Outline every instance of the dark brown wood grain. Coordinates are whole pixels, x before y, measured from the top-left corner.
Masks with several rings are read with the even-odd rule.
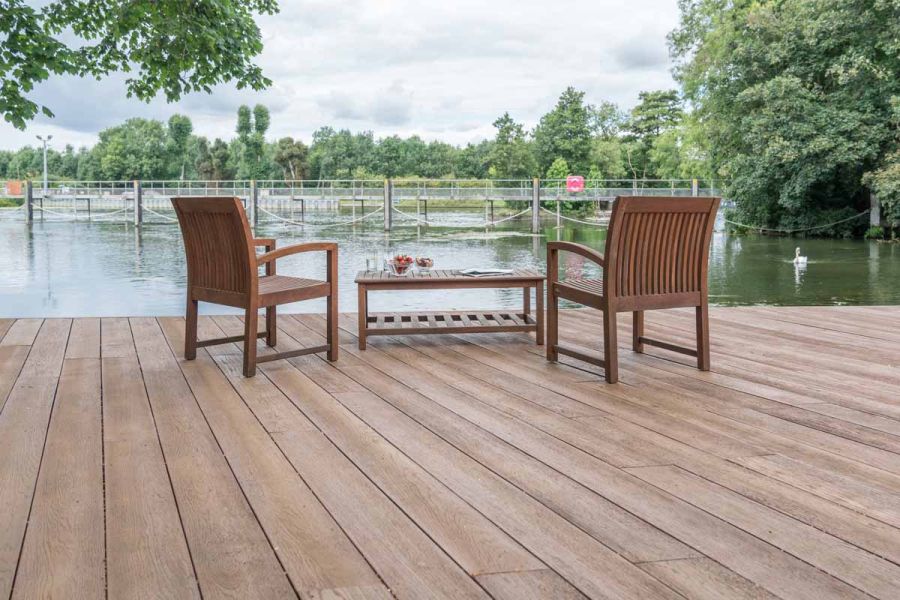
[[[355,280],[358,287],[359,350],[365,350],[367,336],[378,335],[395,335],[400,328],[404,334],[494,333],[535,332],[537,346],[544,344],[544,275],[536,271],[523,269],[508,274],[480,277],[467,276],[456,270],[440,270],[414,271],[405,276],[397,276],[385,271],[360,271]],[[368,292],[381,290],[471,289],[473,288],[521,288],[523,292],[523,311],[519,314],[509,310],[489,311],[471,311],[456,313],[431,314],[427,313],[397,313],[384,315],[368,316]],[[535,312],[533,316],[531,310],[531,289],[535,289]]]
[[[611,216],[604,255],[581,244],[569,242],[548,242],[548,339],[546,354],[548,360],[555,361],[561,353],[604,367],[606,382],[615,383],[618,377],[616,312],[633,312],[632,348],[636,352],[643,352],[645,344],[695,356],[699,370],[709,371],[708,262],[709,246],[720,198],[644,197],[617,197]],[[576,350],[561,348],[558,343],[558,302],[560,297],[603,311],[604,355],[601,359]],[[696,349],[644,337],[644,311],[679,307],[695,307]],[[577,254],[601,267],[604,273],[600,279],[559,278],[559,255],[562,251]]]
[[[329,360],[337,360],[338,352],[336,315],[338,296],[337,261],[338,244],[330,242],[313,242],[276,248],[276,239],[254,238],[241,201],[235,197],[178,197],[172,199],[183,237],[187,262],[187,291],[185,325],[184,355],[187,360],[195,360],[198,347],[235,342],[234,336],[198,341],[198,302],[206,301],[245,309],[243,341],[243,374],[249,378],[255,375],[257,361],[257,338],[264,337],[269,348],[277,345],[277,305],[324,297],[328,298],[327,342],[324,347]],[[326,252],[327,280],[323,281],[277,275],[275,262],[281,258],[306,252]],[[258,332],[258,310],[265,308],[265,331]],[[266,354],[266,360],[294,357],[295,353]],[[256,255],[256,247],[264,247],[265,253]],[[259,267],[265,266],[265,276],[259,276]]]

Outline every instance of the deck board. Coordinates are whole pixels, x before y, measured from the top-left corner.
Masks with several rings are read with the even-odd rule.
[[[313,355],[265,364],[253,380],[242,378],[239,344],[200,349],[195,362],[181,359],[184,322],[181,318],[0,320],[0,598],[261,597],[376,599],[436,597],[551,598],[892,598],[900,587],[900,313],[897,307],[712,308],[712,372],[698,372],[687,358],[654,347],[641,356],[630,351],[630,317],[620,316],[620,384],[605,385],[595,369],[568,358],[551,365],[526,334],[410,336],[403,333],[370,339],[368,351],[356,350],[356,315],[340,316],[341,359],[335,364]],[[320,345],[324,331],[323,315],[281,315],[278,350]],[[562,311],[561,339],[595,352],[601,337],[598,311]],[[693,338],[691,311],[648,312],[647,330],[653,337],[686,344]],[[240,317],[200,318],[201,338],[243,331]]]

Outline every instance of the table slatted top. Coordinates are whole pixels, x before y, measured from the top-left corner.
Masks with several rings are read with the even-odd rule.
[[[489,282],[494,281],[498,282],[521,281],[541,281],[545,279],[545,275],[538,271],[530,269],[518,269],[508,274],[475,277],[464,275],[458,270],[432,269],[427,271],[415,270],[407,276],[398,276],[386,271],[359,271],[354,282],[359,283],[385,283],[420,282],[424,281],[435,282],[467,282],[480,281]]]

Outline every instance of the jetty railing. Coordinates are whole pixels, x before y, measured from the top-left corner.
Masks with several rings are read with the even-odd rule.
[[[0,218],[23,218],[27,223],[36,219],[111,221],[127,222],[139,226],[148,223],[175,223],[170,199],[179,196],[224,196],[242,198],[252,224],[279,222],[301,226],[317,226],[308,219],[308,212],[350,209],[352,218],[326,226],[358,223],[379,216],[386,231],[397,225],[442,225],[429,218],[429,206],[480,209],[484,211],[484,221],[477,224],[489,227],[513,219],[531,219],[531,230],[539,233],[542,215],[549,213],[560,224],[564,219],[589,224],[604,224],[610,202],[618,195],[647,195],[688,196],[717,195],[716,183],[697,180],[664,180],[608,179],[586,180],[582,191],[571,192],[566,180],[543,179],[519,180],[499,180],[393,178],[389,179],[303,180],[240,180],[218,181],[156,180],[54,182],[44,190],[33,182],[1,182],[0,196],[21,199],[21,206],[0,209]],[[578,211],[583,218],[576,218],[567,213],[570,207],[592,208]],[[505,211],[498,219],[498,206]]]

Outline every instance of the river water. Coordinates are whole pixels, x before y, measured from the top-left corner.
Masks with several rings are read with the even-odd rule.
[[[183,249],[177,224],[146,225],[139,230],[124,223],[50,221],[28,224],[4,220],[0,224],[0,317],[45,317],[183,315],[185,272]],[[710,302],[723,305],[771,304],[780,305],[900,304],[900,245],[853,240],[793,239],[755,236],[731,236],[718,232],[713,239],[710,263]],[[345,311],[356,311],[355,273],[364,267],[366,257],[400,252],[432,257],[437,268],[498,267],[545,267],[547,240],[560,239],[584,243],[602,251],[606,232],[596,227],[570,224],[556,230],[548,220],[540,237],[529,234],[529,221],[508,221],[494,230],[400,226],[386,234],[376,221],[350,227],[303,230],[293,225],[261,225],[255,234],[260,237],[278,237],[280,246],[314,239],[334,240],[340,244],[340,306]],[[510,290],[456,290],[423,292],[382,292],[370,294],[371,310],[439,310],[516,307],[521,303],[521,292]],[[279,260],[280,274],[323,278],[324,257],[310,254]],[[323,312],[324,302],[312,301],[286,307],[291,312]],[[477,219],[477,215],[444,213],[438,217],[448,223]],[[808,258],[808,265],[800,270],[791,262],[797,245]],[[567,265],[568,271],[592,273],[592,267],[572,258]],[[224,307],[201,305],[201,312],[227,312]]]

